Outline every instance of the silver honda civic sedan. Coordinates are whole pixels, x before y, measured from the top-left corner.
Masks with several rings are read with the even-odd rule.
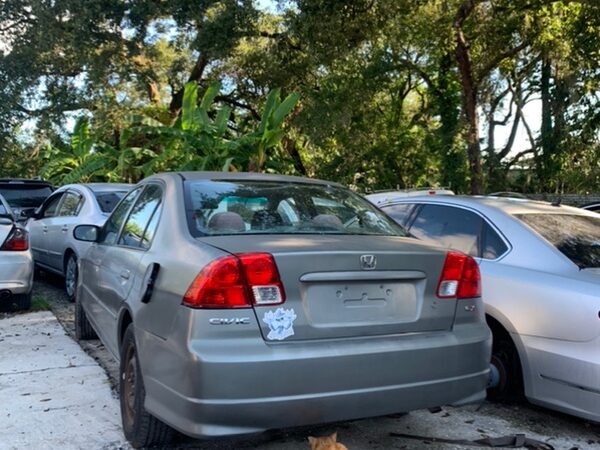
[[[29,239],[27,231],[18,224],[14,213],[1,194],[0,197],[0,309],[5,310],[24,310],[29,309],[31,302],[31,295],[33,283],[33,260],[29,245]]]
[[[29,232],[34,260],[37,267],[57,274],[65,278],[65,289],[70,301],[74,300],[77,277],[77,262],[79,257],[87,248],[89,244],[75,240],[72,233],[74,226],[82,223],[98,225],[102,225],[119,201],[130,189],[132,185],[124,184],[102,183],[92,183],[88,184],[72,184],[63,186],[52,193],[35,212],[27,224]]]
[[[499,398],[509,398],[522,391],[531,402],[598,422],[600,416],[600,215],[577,208],[513,198],[445,196],[437,197],[389,198],[377,205],[403,225],[416,237],[470,254],[479,262],[485,294],[485,305],[488,322],[494,334],[492,369],[496,384],[489,394]]]
[[[76,334],[81,340],[98,336],[120,363],[120,398],[124,433],[135,447],[166,443],[173,428],[196,438],[253,433],[268,429],[367,417],[428,407],[482,401],[488,379],[491,335],[484,319],[479,274],[475,260],[461,253],[442,250],[405,237],[403,229],[359,196],[335,183],[275,175],[197,172],[160,174],[143,180],[119,204],[103,227],[80,225],[74,229],[75,238],[93,243],[80,260],[80,274],[76,299]]]

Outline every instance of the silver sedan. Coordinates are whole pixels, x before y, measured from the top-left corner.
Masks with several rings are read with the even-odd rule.
[[[389,198],[378,205],[408,229],[414,236],[471,254],[480,262],[488,322],[494,334],[493,363],[497,386],[489,393],[502,398],[522,389],[531,402],[599,422],[600,412],[600,215],[577,208],[519,199],[485,197]]]
[[[29,245],[28,232],[18,224],[10,207],[0,194],[0,304],[3,309],[29,309],[31,302],[31,293],[33,282],[33,261]]]
[[[366,417],[427,407],[482,401],[488,376],[492,336],[484,320],[477,265],[471,257],[407,239],[400,227],[359,196],[337,184],[301,178],[257,174],[196,172],[155,175],[139,183],[119,204],[103,227],[81,225],[75,228],[75,237],[93,243],[80,260],[81,273],[76,296],[76,334],[81,340],[97,335],[120,363],[120,397],[124,433],[135,447],[166,443],[173,428],[197,438],[260,432],[266,429]]]
[[[75,184],[63,186],[47,198],[27,224],[30,235],[32,250],[35,263],[37,267],[53,272],[65,278],[65,290],[70,300],[74,301],[75,289],[78,275],[77,264],[78,258],[89,245],[74,239],[72,233],[74,226],[81,223],[102,225],[118,202],[130,189],[131,185],[123,184],[94,183],[90,184]]]

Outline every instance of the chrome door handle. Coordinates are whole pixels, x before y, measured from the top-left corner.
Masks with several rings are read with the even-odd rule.
[[[125,270],[120,273],[120,277],[126,280],[130,278],[130,271],[126,270]]]
[[[43,226],[42,229],[42,230],[44,233],[48,231],[48,227],[47,226]]]
[[[68,230],[68,225],[67,227],[66,225],[61,228],[61,229],[63,232],[67,232]]]

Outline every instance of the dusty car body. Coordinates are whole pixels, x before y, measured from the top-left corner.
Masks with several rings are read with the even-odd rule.
[[[33,284],[33,260],[29,245],[28,233],[22,226],[17,223],[15,215],[4,198],[0,194],[0,303],[3,309],[22,310],[30,309],[31,301],[31,292]]]
[[[35,263],[38,267],[55,273],[65,278],[65,289],[69,299],[74,300],[77,277],[77,263],[79,256],[90,244],[75,240],[72,233],[73,229],[77,224],[84,223],[98,225],[102,225],[118,202],[130,189],[132,185],[124,184],[98,183],[74,184],[62,186],[49,196],[31,218],[27,225],[29,231],[32,250]]]
[[[76,334],[81,339],[97,336],[120,362],[122,418],[126,436],[136,447],[166,442],[171,427],[196,438],[261,432],[267,429],[374,416],[419,408],[482,401],[488,376],[491,335],[484,319],[476,264],[472,259],[403,237],[403,230],[363,199],[337,184],[301,178],[254,174],[197,172],[161,174],[143,180],[123,199],[102,228],[80,225],[74,231],[76,237],[93,243],[80,260],[80,276],[76,301]]]
[[[494,336],[493,364],[500,379],[499,389],[524,389],[524,393],[531,402],[598,422],[600,417],[600,216],[582,209],[520,199],[457,196],[432,199],[427,197],[407,199],[399,198],[379,206],[417,237],[471,254],[479,262],[485,294],[486,314]]]

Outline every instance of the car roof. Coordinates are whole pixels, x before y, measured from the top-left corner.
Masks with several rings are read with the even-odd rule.
[[[128,191],[133,187],[133,185],[121,183],[74,183],[70,184],[64,185],[59,188],[62,191],[69,189],[69,188],[84,187],[96,193],[103,192]]]
[[[382,206],[399,203],[419,203],[423,202],[452,204],[477,209],[483,212],[487,210],[498,210],[511,215],[525,214],[529,213],[550,214],[561,214],[594,215],[594,213],[578,208],[562,205],[556,206],[550,203],[546,202],[517,198],[485,196],[469,196],[461,195],[459,196],[432,196],[402,197],[396,198],[378,206]]]
[[[233,172],[199,171],[197,172],[168,172],[156,174],[151,177],[165,178],[170,177],[179,176],[186,180],[213,180],[217,181],[221,180],[226,181],[237,180],[244,181],[275,181],[293,183],[315,184],[320,185],[335,186],[342,187],[342,185],[334,182],[309,178],[275,174],[270,174],[247,172]]]
[[[4,183],[14,185],[21,185],[25,184],[28,185],[33,185],[48,186],[52,187],[51,183],[43,180],[32,179],[16,178],[0,178],[0,183]]]
[[[398,190],[375,192],[365,195],[365,198],[378,205],[384,204],[388,202],[393,201],[398,198],[412,198],[426,195],[429,196],[446,196],[444,195],[455,196],[454,192],[448,189],[440,188],[418,188],[420,189]]]

